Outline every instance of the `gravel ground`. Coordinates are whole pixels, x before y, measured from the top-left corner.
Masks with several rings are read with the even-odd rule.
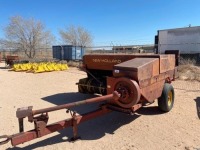
[[[176,149],[185,150],[195,150],[200,149],[200,121],[198,117],[197,108],[200,107],[200,82],[193,82],[176,80],[173,84],[175,89],[175,101],[174,108],[168,113],[161,113],[157,107],[157,102],[144,108],[139,109],[136,114],[132,116],[115,112],[81,124],[78,129],[82,139],[73,143],[67,141],[72,136],[72,132],[71,128],[56,132],[41,138],[16,146],[18,147],[12,148],[10,143],[0,146],[0,149],[27,149],[27,150],[34,149],[50,150],[59,149],[64,150],[68,149],[79,150],[100,150],[104,149],[109,150],[142,150],[172,150]],[[0,135],[6,134],[10,135],[18,132],[18,123],[15,113],[17,108],[27,106],[33,106],[34,109],[38,109],[53,106],[84,99],[92,97],[91,95],[88,95],[77,93],[77,86],[74,84],[81,78],[86,77],[85,73],[80,71],[75,68],[71,68],[67,71],[36,74],[20,72],[14,72],[6,70],[2,62],[0,65],[0,117]],[[49,123],[61,120],[70,117],[64,110],[60,110],[60,111],[49,113],[50,118]],[[94,109],[99,106],[96,104],[92,104],[88,105],[73,108],[80,113],[87,112]],[[25,118],[25,130],[29,130],[33,128],[33,124],[29,123]]]

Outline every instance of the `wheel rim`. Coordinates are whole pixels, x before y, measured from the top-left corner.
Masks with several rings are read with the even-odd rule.
[[[168,96],[168,106],[171,106],[173,99],[172,95],[172,91],[169,91]]]

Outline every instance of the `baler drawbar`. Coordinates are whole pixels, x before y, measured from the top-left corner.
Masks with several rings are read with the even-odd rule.
[[[6,135],[0,136],[1,139],[5,139],[6,140],[0,142],[0,145],[4,144],[10,141],[11,141],[12,146],[16,146],[17,145],[43,136],[51,133],[68,127],[72,127],[73,129],[73,136],[72,140],[75,140],[79,138],[78,135],[77,125],[80,124],[80,123],[105,114],[111,112],[111,110],[106,105],[102,105],[101,108],[100,108],[95,111],[85,114],[81,115],[77,115],[77,113],[68,109],[73,107],[90,103],[100,102],[108,100],[112,100],[116,101],[119,99],[120,95],[118,92],[114,91],[113,94],[109,94],[104,96],[88,99],[76,102],[61,105],[43,109],[36,110],[32,110],[32,106],[20,108],[17,109],[16,114],[17,117],[19,122],[19,132],[21,133],[10,135]],[[72,118],[60,121],[59,122],[48,125],[47,124],[49,116],[48,117],[48,112],[55,111],[61,109],[67,109],[69,110],[66,111],[71,113]],[[34,124],[35,128],[32,130],[24,132],[23,119],[25,118],[27,117],[29,122],[34,122]],[[40,116],[35,116],[38,115]]]

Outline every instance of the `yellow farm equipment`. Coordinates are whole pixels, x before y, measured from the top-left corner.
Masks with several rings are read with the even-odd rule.
[[[14,64],[12,70],[17,72],[26,71],[24,72],[40,73],[44,72],[59,71],[68,70],[68,65],[63,63],[49,62],[43,62],[39,63],[22,63]]]

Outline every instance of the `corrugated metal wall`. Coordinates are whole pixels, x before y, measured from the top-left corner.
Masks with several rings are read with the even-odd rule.
[[[61,47],[57,46],[53,46],[52,49],[53,54],[53,58],[61,60],[59,59],[62,59],[61,51]]]
[[[82,60],[82,56],[83,56],[85,52],[84,48],[79,46],[65,45],[57,45],[59,46],[54,46],[52,47],[53,51],[53,58],[61,60],[65,60],[69,61],[70,60]]]
[[[166,51],[164,50],[180,50],[180,54],[191,54],[200,53],[200,27],[189,27],[185,28],[174,29],[164,30],[159,30],[158,33],[158,52],[163,53]]]

